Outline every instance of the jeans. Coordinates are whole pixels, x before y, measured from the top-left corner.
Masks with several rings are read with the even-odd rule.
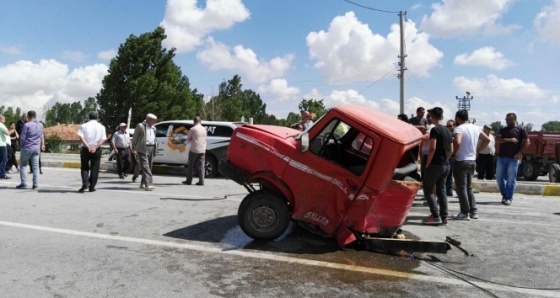
[[[81,164],[81,169],[82,187],[89,187],[90,190],[94,190],[98,179],[101,157],[102,152],[100,148],[93,153],[89,152],[88,148],[82,147],[80,154]]]
[[[447,177],[450,167],[449,165],[431,165],[425,169],[425,176],[423,180],[423,191],[433,217],[434,218],[440,217],[443,219],[448,217],[448,202],[446,192],[446,185],[445,185]],[[439,210],[434,197],[433,192],[434,184],[436,188],[436,194],[438,199],[439,205]]]
[[[8,155],[7,152],[7,147],[5,146],[0,146],[0,177],[4,177],[6,175],[5,170],[7,162]]]
[[[27,150],[28,149],[21,149],[20,154],[20,175],[21,185],[27,186],[27,166],[29,162],[33,173],[33,186],[38,187],[39,169],[39,165],[38,167],[40,153]]]
[[[501,194],[504,199],[509,200],[513,200],[513,195],[515,188],[517,175],[519,164],[519,160],[511,158],[503,157],[497,157],[496,177],[497,183]]]
[[[447,196],[452,196],[453,194],[453,174],[452,165],[450,165],[449,170],[449,172],[446,179],[446,190]]]
[[[473,178],[476,166],[476,161],[472,160],[467,160],[465,161],[455,161],[453,171],[455,180],[456,192],[459,199],[460,205],[461,213],[466,214],[473,213],[477,212],[476,202],[471,183]]]
[[[199,184],[204,184],[205,168],[205,153],[199,153],[189,152],[188,163],[187,174],[186,179],[187,183],[191,183],[193,178],[193,173],[195,169],[197,173],[199,178]]]

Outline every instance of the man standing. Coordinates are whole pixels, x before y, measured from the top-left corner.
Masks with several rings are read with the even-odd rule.
[[[496,180],[502,196],[502,204],[507,205],[511,205],[513,198],[513,194],[515,189],[517,173],[519,164],[522,159],[522,152],[528,147],[530,143],[527,132],[522,127],[517,125],[517,117],[515,113],[508,113],[505,120],[507,126],[500,129],[499,133],[496,136],[496,141],[499,145],[496,172]]]
[[[301,124],[303,127],[303,131],[307,131],[312,127],[314,123],[312,120],[312,114],[308,111],[304,111],[302,114],[302,119]]]
[[[431,211],[431,216],[421,222],[424,224],[433,225],[447,224],[448,210],[448,205],[445,182],[449,171],[449,160],[452,150],[452,136],[450,131],[441,124],[443,117],[443,110],[438,107],[429,110],[428,114],[431,118],[431,122],[435,125],[430,130],[429,146],[425,169],[425,177],[423,180],[423,191]],[[434,197],[433,191],[435,185],[439,208]]]
[[[7,145],[7,140],[9,137],[9,131],[5,125],[5,117],[2,115],[0,115],[0,179],[11,179],[11,177],[7,176],[6,173],[6,166],[8,158]]]
[[[207,131],[201,124],[201,118],[197,115],[194,120],[194,126],[189,130],[187,140],[190,144],[187,173],[186,180],[181,183],[188,185],[192,184],[193,170],[196,169],[199,177],[199,181],[195,184],[200,186],[204,185],[205,165],[205,157],[206,145]]]
[[[101,158],[102,153],[101,146],[107,140],[105,127],[98,122],[98,113],[94,111],[89,113],[89,121],[81,125],[77,134],[79,136],[82,146],[80,154],[81,164],[81,170],[82,186],[78,192],[83,193],[88,187],[90,192],[94,192],[98,178]]]
[[[446,190],[448,198],[453,196],[453,169],[452,161],[450,158],[450,168],[446,181]],[[448,120],[446,125],[447,129],[449,129],[452,135],[455,128],[455,121],[453,120]]]
[[[16,132],[19,134],[17,135],[21,135],[24,124],[27,123],[28,119],[28,118],[25,112],[21,117],[16,123]]]
[[[477,149],[479,153],[480,152],[476,160],[477,168],[477,176],[479,181],[483,179],[490,180],[494,179],[494,166],[495,144],[495,139],[491,132],[492,128],[488,125],[484,125],[483,132],[490,140],[489,144],[486,147],[482,148],[482,143],[479,138]]]
[[[123,179],[127,176],[127,172],[130,166],[131,161],[130,158],[130,137],[127,131],[127,125],[124,123],[119,123],[119,129],[113,134],[112,141],[112,146],[115,154],[117,158],[117,170],[119,178]]]
[[[428,122],[426,118],[424,118],[425,113],[425,109],[422,107],[418,107],[416,111],[416,116],[409,119],[409,123],[419,129],[422,133],[426,133]]]
[[[147,191],[151,191],[154,190],[153,182],[152,167],[157,145],[156,136],[155,125],[157,118],[155,115],[150,113],[146,117],[145,121],[137,125],[133,136],[132,147],[132,154],[138,154],[142,173],[141,186],[139,186]]]
[[[20,137],[20,177],[21,183],[15,188],[22,189],[27,187],[27,171],[26,166],[30,161],[33,175],[33,190],[38,188],[39,167],[38,165],[40,152],[45,149],[43,139],[43,125],[36,120],[36,112],[31,110],[27,112],[27,123],[24,124]]]
[[[468,110],[460,110],[456,112],[455,121],[458,126],[454,129],[453,150],[452,156],[454,159],[453,170],[455,181],[456,191],[460,204],[460,213],[453,217],[455,220],[463,220],[478,219],[478,216],[475,197],[471,185],[476,165],[477,149],[477,141],[481,138],[481,147],[486,147],[490,141],[488,137],[474,124],[469,123]]]
[[[425,167],[427,159],[429,148],[431,136],[430,133],[431,129],[435,126],[432,122],[432,115],[431,111],[433,110],[428,110],[428,113],[426,119],[427,126],[425,128],[424,139],[423,137],[421,148],[421,178],[424,179],[425,175]]]

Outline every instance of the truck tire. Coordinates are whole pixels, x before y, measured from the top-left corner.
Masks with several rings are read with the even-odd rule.
[[[521,167],[521,171],[522,175],[526,181],[533,181],[537,179],[539,177],[541,165],[539,163],[531,161],[527,161],[522,163]]]
[[[212,178],[217,177],[219,173],[218,168],[218,163],[216,159],[213,155],[206,154],[205,159],[205,163],[204,168],[205,166],[205,177],[208,178]]]
[[[260,190],[247,195],[242,201],[238,210],[238,221],[241,228],[248,236],[256,240],[273,240],[281,236],[287,230],[291,217],[289,207],[286,201],[280,197],[272,193]]]
[[[549,166],[549,181],[553,183],[557,183],[560,182],[560,165],[556,163],[554,163]]]

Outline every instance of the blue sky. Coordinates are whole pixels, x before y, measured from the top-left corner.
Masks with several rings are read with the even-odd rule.
[[[369,106],[393,115],[399,113],[399,83],[396,77],[398,57],[398,14],[370,10],[342,0],[269,1],[257,0],[169,0],[75,1],[3,0],[0,14],[0,104],[38,110],[40,115],[46,103],[82,101],[98,92],[111,58],[130,34],[139,35],[163,25],[168,35],[165,46],[177,48],[176,62],[190,81],[192,87],[209,97],[216,94],[219,83],[240,74],[244,87],[257,91],[267,105],[267,112],[283,118],[304,98],[324,99],[328,107],[349,103]],[[463,97],[468,90],[474,97],[470,114],[480,125],[504,119],[506,112],[516,112],[520,122],[533,123],[537,129],[545,121],[560,120],[560,58],[560,0],[497,0],[381,1],[351,0],[361,5],[391,12],[406,11],[405,38],[408,69],[405,73],[405,112],[410,115],[419,106],[444,108],[446,118],[452,118],[457,106],[456,96]]]

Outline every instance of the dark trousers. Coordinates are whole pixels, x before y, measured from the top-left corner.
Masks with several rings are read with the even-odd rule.
[[[130,150],[127,148],[118,148],[117,161],[117,171],[119,176],[121,176],[127,173],[130,167],[131,161]]]
[[[461,213],[466,214],[477,212],[476,202],[474,194],[472,188],[472,178],[473,178],[476,165],[476,161],[455,161],[453,170],[455,181],[456,191],[458,199],[459,198]]]
[[[193,174],[195,168],[199,178],[199,184],[204,184],[205,168],[204,163],[205,165],[205,153],[199,153],[189,152],[188,163],[187,174],[186,179],[187,183],[191,183],[192,182]]]
[[[476,160],[477,170],[476,168],[477,174],[477,178],[480,180],[484,179],[489,180],[495,179],[494,178],[494,156],[490,154],[479,154],[477,159]]]
[[[6,164],[5,169],[6,172],[10,170],[14,164],[14,160],[16,162],[16,166],[17,168],[17,163],[14,149],[11,145],[7,145],[6,147],[7,151],[7,160]]]
[[[429,207],[433,217],[436,218],[440,217],[443,218],[448,218],[448,202],[446,192],[446,185],[445,185],[448,173],[449,173],[449,165],[431,165],[425,169],[425,176],[423,180],[423,191]],[[433,194],[434,184],[436,188],[436,195],[438,199],[438,204],[435,198]],[[439,209],[437,203],[438,205],[439,202]]]
[[[453,167],[452,164],[449,168],[449,172],[446,179],[446,190],[447,196],[452,196],[453,194]]]
[[[91,189],[95,189],[96,184],[98,179],[99,172],[101,159],[101,150],[99,147],[94,153],[90,153],[86,147],[82,147],[80,154],[81,164],[81,169],[82,185]]]

